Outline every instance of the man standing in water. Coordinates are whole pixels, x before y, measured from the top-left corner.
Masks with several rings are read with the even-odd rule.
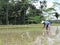
[[[50,35],[50,23],[47,19],[44,23],[45,23],[45,26],[47,34]]]
[[[47,20],[45,21],[40,22],[45,26],[42,27],[46,29],[47,36],[48,35],[50,35],[50,22]]]
[[[47,19],[44,23],[45,23],[46,30],[50,30],[50,23]]]

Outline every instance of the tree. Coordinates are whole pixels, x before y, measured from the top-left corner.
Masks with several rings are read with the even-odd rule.
[[[55,16],[58,20],[59,15],[56,11]]]
[[[37,20],[41,19],[41,17],[39,18],[36,17],[41,16],[41,12],[42,13],[40,10],[36,9],[36,7],[26,0],[17,1],[15,4],[14,0],[12,0],[12,3],[9,2],[9,0],[5,0],[4,2],[3,0],[1,1],[5,3],[2,4],[1,2],[0,10],[0,14],[1,20],[3,23],[4,24],[19,24],[17,23],[21,24],[25,24],[27,21],[28,20],[29,20],[29,16],[34,18],[32,19],[35,20],[35,22],[37,18]],[[26,12],[29,7],[32,9],[29,10],[29,14],[26,14]],[[33,18],[30,18],[31,19]]]

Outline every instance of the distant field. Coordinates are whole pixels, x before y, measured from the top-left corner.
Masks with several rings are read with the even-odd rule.
[[[55,26],[60,26],[60,24],[57,23],[53,23],[50,25]]]
[[[42,26],[44,25],[41,24],[33,24],[29,25],[0,25],[0,30],[1,34],[3,32],[14,32],[27,31],[37,31],[42,30]]]
[[[43,26],[42,24],[30,24],[28,25],[0,25],[0,33],[5,32],[14,32],[27,31],[41,31]],[[58,25],[59,27],[60,24],[52,24],[52,26],[57,26]]]

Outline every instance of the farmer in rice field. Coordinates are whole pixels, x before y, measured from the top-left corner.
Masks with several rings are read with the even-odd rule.
[[[42,27],[46,29],[46,33],[49,34],[50,32],[50,22],[48,20],[40,22],[45,26]]]
[[[50,23],[47,19],[44,23],[45,23],[45,26],[47,34],[51,33],[50,32]]]
[[[50,30],[50,23],[47,19],[44,23],[45,23],[45,26],[46,30]]]

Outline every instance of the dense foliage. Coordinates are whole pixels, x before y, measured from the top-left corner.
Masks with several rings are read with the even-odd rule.
[[[27,0],[23,0],[15,2],[14,0],[11,0],[13,2],[9,2],[10,0],[0,0],[1,4],[0,2],[0,24],[27,24],[36,23],[40,23],[42,19],[44,19],[43,15],[41,15],[42,13],[42,11],[37,9],[36,8],[34,5],[30,4],[31,3]],[[29,10],[28,11],[28,9],[29,9]],[[27,14],[27,12],[28,12],[28,13]]]

